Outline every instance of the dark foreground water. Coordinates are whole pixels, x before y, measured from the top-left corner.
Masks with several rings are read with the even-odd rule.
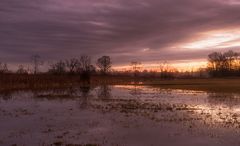
[[[12,93],[8,92],[0,94],[0,146],[46,146],[50,145],[57,146],[63,145],[72,146],[176,146],[236,146],[240,145],[240,95],[227,93],[210,93],[197,91],[177,90],[169,90],[144,86],[103,86],[94,88],[87,87],[71,88],[64,90],[56,90],[36,92],[29,91]]]

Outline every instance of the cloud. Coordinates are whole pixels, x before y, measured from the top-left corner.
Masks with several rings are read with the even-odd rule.
[[[33,0],[1,0],[0,7],[0,60],[17,63],[27,62],[32,54],[40,54],[45,60],[54,60],[80,56],[82,54],[87,54],[95,58],[105,54],[113,57],[113,61],[117,64],[123,64],[135,59],[139,59],[144,62],[150,61],[171,60],[188,60],[205,58],[212,50],[219,49],[219,46],[210,45],[213,48],[203,49],[186,49],[181,44],[192,42],[196,42],[200,38],[204,40],[211,36],[201,35],[214,30],[240,30],[240,4],[232,0],[203,0],[199,1],[187,0],[91,0]],[[225,45],[232,46],[224,42]],[[234,42],[238,45],[240,43]]]

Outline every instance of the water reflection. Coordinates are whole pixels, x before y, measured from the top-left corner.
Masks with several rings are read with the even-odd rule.
[[[113,87],[118,88],[128,90],[130,95],[136,96],[140,95],[140,96],[145,93],[141,92],[144,91],[146,92],[148,89],[147,90],[146,86],[132,85],[116,85]]]
[[[200,105],[204,104],[211,105],[222,105],[232,107],[240,104],[240,95],[235,93],[222,93],[212,92],[210,93],[202,91],[203,92],[191,90],[181,90],[165,89],[154,87],[147,86],[127,85],[118,85],[112,86],[104,84],[98,87],[94,87],[87,84],[88,85],[82,85],[78,87],[73,86],[68,88],[61,89],[41,90],[26,91],[26,92],[22,91],[20,92],[16,91],[14,92],[10,91],[2,92],[0,94],[0,99],[5,100],[9,100],[16,96],[22,97],[20,96],[25,93],[32,97],[37,99],[44,98],[49,99],[47,100],[66,99],[80,98],[85,99],[91,96],[95,98],[102,99],[102,100],[111,99],[112,97],[117,98],[136,99],[148,101],[159,102],[167,102],[173,104],[181,103],[184,104]]]
[[[141,90],[141,86],[139,89],[139,86],[135,85],[134,84],[133,88],[131,88],[129,93],[132,95],[137,96],[137,95],[141,95],[142,94]]]
[[[99,99],[104,100],[110,99],[112,94],[111,95],[112,90],[110,86],[105,84],[102,85],[98,88],[97,93]]]
[[[1,93],[0,94],[0,99],[7,100],[11,100],[13,96],[12,97],[12,92],[10,91],[6,91]]]
[[[208,93],[208,103],[211,104],[216,104],[214,105],[220,104],[228,106],[228,107],[232,107],[239,104],[240,102],[240,98],[239,94],[231,93]]]
[[[129,112],[138,113],[144,111],[145,113],[152,114],[163,111],[169,111],[175,114],[181,113],[180,119],[188,117],[195,118],[199,119],[199,118],[206,122],[216,124],[216,122],[228,123],[231,122],[238,123],[238,119],[240,123],[240,117],[238,118],[238,113],[240,110],[240,95],[233,93],[209,93],[201,91],[185,90],[162,89],[160,88],[147,86],[125,85],[111,86],[104,84],[98,87],[93,87],[88,84],[85,84],[78,87],[71,87],[63,89],[43,90],[45,91],[37,90],[39,91],[14,92],[4,92],[0,94],[0,100],[9,101],[11,98],[13,103],[20,99],[24,101],[25,97],[29,97],[25,99],[27,103],[30,97],[31,97],[38,102],[42,101],[44,99],[51,101],[72,101],[76,103],[80,109],[98,108],[99,109],[108,109],[108,111],[112,110],[122,112]],[[170,116],[172,115],[167,115],[164,120],[174,118]]]
[[[32,94],[33,98],[40,99],[57,100],[67,99],[74,98],[78,96],[77,93],[78,93],[76,88],[70,87],[68,88],[63,89],[59,89],[43,90],[36,90],[30,91]]]
[[[91,90],[91,87],[88,85],[82,85],[84,86],[80,86],[79,90],[81,94],[81,98],[79,98],[79,105],[80,109],[86,109],[88,106],[89,102],[89,98],[90,98],[89,94]]]
[[[180,129],[180,134],[184,128],[190,131],[195,128],[208,131],[212,134],[214,128],[224,133],[226,129],[231,134],[235,132],[229,131],[233,129],[239,133],[240,123],[240,95],[232,93],[209,93],[202,91],[165,89],[148,86],[133,86],[129,85],[125,86],[115,86],[103,85],[96,88],[87,84],[76,87],[75,86],[63,89],[13,92],[5,92],[0,94],[0,117],[1,121],[0,128],[0,141],[2,140],[3,145],[13,145],[12,141],[17,141],[22,145],[27,145],[19,139],[29,142],[29,137],[33,137],[33,141],[37,141],[35,137],[44,137],[44,141],[51,139],[50,141],[58,137],[71,141],[71,136],[75,139],[86,140],[87,137],[116,135],[117,139],[124,135],[128,135],[131,127],[137,132],[133,134],[140,134],[144,135],[147,132],[153,133],[152,137],[163,134],[170,129],[162,129],[165,125],[174,124],[173,132]],[[33,129],[38,132],[31,133],[29,129]],[[106,132],[113,130],[117,131],[110,134]],[[9,139],[10,143],[4,142]],[[13,126],[16,130],[12,132]],[[19,123],[29,123],[27,124],[17,124]],[[111,127],[117,125],[119,127]],[[31,135],[37,133],[39,135]],[[144,130],[140,131],[141,127]],[[100,137],[101,141],[104,138]],[[16,137],[20,137],[18,140]]]

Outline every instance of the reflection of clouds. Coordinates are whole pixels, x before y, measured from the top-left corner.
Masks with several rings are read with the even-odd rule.
[[[147,87],[136,85],[116,85],[113,87],[117,88],[124,89],[128,90],[130,95],[141,95],[143,90],[145,92],[146,92],[150,89],[145,88]]]
[[[11,92],[7,92],[0,94],[0,99],[10,100],[11,99],[15,100],[15,96],[21,99],[26,96],[27,97],[36,98],[37,103],[43,99],[52,100],[50,101],[73,100],[77,105],[79,109],[86,109],[93,108],[99,111],[99,107],[108,111],[109,109],[127,112],[133,112],[138,114],[141,111],[151,114],[166,114],[166,117],[159,117],[159,119],[171,119],[191,121],[195,120],[211,126],[224,126],[235,127],[240,125],[240,95],[232,93],[208,93],[200,91],[188,90],[182,90],[162,89],[157,87],[126,85],[120,85],[112,86],[104,85],[94,88],[87,85],[83,86],[71,88],[44,91],[38,91],[26,92],[20,92],[20,94],[12,94]],[[104,107],[108,105],[108,109]],[[90,91],[94,90],[94,92]]]
[[[151,87],[141,86],[131,86],[114,86],[117,88],[123,89],[127,91],[132,91],[128,94],[131,95],[131,92],[136,93],[133,91],[140,91],[142,96],[138,96],[140,101],[144,103],[150,103],[156,105],[167,104],[170,110],[172,109],[175,118],[183,119],[187,119],[191,116],[190,120],[196,120],[203,123],[211,126],[212,127],[216,127],[220,126],[225,127],[225,126],[232,127],[237,127],[240,123],[240,106],[238,106],[240,102],[240,95],[231,93],[208,93],[201,91],[188,90],[168,89],[164,89]],[[173,117],[169,116],[170,120]]]
[[[194,113],[197,114],[198,117],[201,118],[204,123],[213,126],[221,126],[221,125],[225,127],[238,127],[240,123],[240,114],[239,116],[240,107],[235,107],[233,108],[221,106],[219,105],[220,106],[200,105],[198,107],[197,105],[197,110],[193,110]]]
[[[240,99],[240,95],[232,93],[208,93],[206,103],[199,103],[198,105],[194,106],[194,110],[190,110],[194,113],[193,116],[199,117],[204,123],[205,124],[216,127],[220,126],[227,127],[239,127],[240,121],[240,113],[239,115],[240,109],[240,105],[239,107]]]
[[[141,87],[140,89],[139,87],[135,85],[134,88],[130,89],[130,92],[128,92],[132,95],[141,95],[142,93]]]

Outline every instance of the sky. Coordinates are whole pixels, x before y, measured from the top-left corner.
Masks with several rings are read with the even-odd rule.
[[[0,0],[0,61],[15,64],[23,64],[29,62],[32,55],[39,54],[44,60],[51,61],[87,55],[92,56],[93,60],[103,55],[109,55],[112,59],[113,65],[120,67],[127,65],[132,61],[140,61],[145,64],[152,65],[167,61],[173,64],[183,65],[191,65],[196,66],[199,62],[199,65],[206,61],[207,55],[212,52],[229,50],[240,51],[240,0]]]

